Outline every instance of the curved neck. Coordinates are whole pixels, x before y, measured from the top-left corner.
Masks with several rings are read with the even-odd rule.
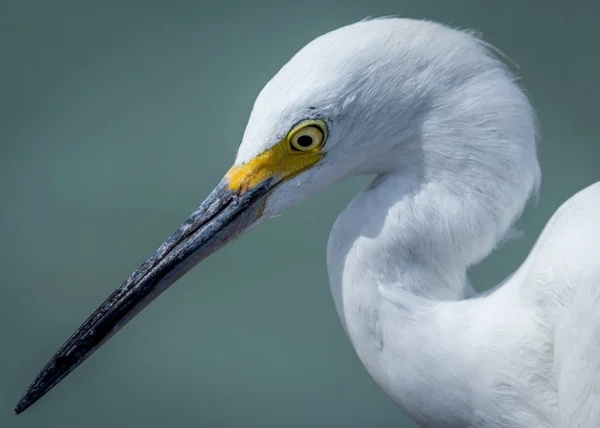
[[[465,299],[474,293],[467,281],[466,268],[487,256],[508,230],[525,203],[529,189],[525,189],[509,203],[498,193],[509,193],[507,188],[498,188],[496,192],[475,179],[473,174],[466,170],[463,178],[454,176],[452,182],[443,179],[424,181],[423,176],[406,171],[380,175],[348,205],[336,221],[329,238],[327,259],[331,288],[339,315],[359,357],[373,378],[406,412],[418,421],[431,422],[431,426],[467,426],[471,416],[469,406],[476,391],[471,390],[472,356],[481,339],[469,336],[470,326],[477,321],[477,315],[486,311],[482,303],[491,299]],[[460,413],[453,413],[448,409],[462,409]],[[434,421],[426,419],[433,416],[442,418]],[[477,189],[487,189],[489,193],[480,193]],[[493,347],[494,343],[486,343],[484,347]]]
[[[429,151],[440,156],[429,155],[428,162],[415,163],[411,166],[404,165],[395,170],[378,175],[365,190],[358,194],[337,219],[330,236],[328,250],[328,265],[334,294],[345,284],[353,283],[372,284],[388,287],[430,300],[459,300],[473,293],[467,282],[466,269],[485,258],[508,232],[521,213],[527,200],[539,181],[539,168],[535,157],[522,150],[505,150],[505,157],[481,145],[474,147],[471,151],[480,155],[465,159],[442,152],[448,148],[438,144],[436,151],[429,147]],[[487,159],[492,157],[511,165],[509,174]],[[389,156],[390,160],[403,157]]]
[[[456,378],[458,373],[468,373],[467,360],[462,353],[470,342],[466,341],[456,350],[462,328],[447,323],[458,323],[470,300],[449,305],[444,302],[461,300],[474,293],[466,279],[466,268],[489,253],[505,226],[489,214],[489,208],[477,203],[466,187],[463,192],[450,191],[444,181],[422,184],[416,176],[396,172],[379,176],[353,200],[337,219],[330,235],[328,246],[328,267],[332,292],[339,315],[359,357],[373,378],[406,411],[418,420],[421,410],[435,408],[429,414],[448,419],[441,425],[452,426],[449,422],[455,415],[447,414],[448,403],[455,398],[444,393],[461,389],[461,396],[470,397],[469,385]],[[452,384],[453,388],[439,388],[439,393],[432,397],[427,388]],[[449,328],[458,331],[449,338],[443,333]],[[437,367],[439,361],[444,361],[448,370]]]

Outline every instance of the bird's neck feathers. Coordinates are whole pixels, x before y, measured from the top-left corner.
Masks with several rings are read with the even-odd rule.
[[[455,373],[468,373],[463,352],[471,342],[459,342],[459,335],[447,336],[447,322],[466,319],[469,301],[460,301],[472,294],[466,275],[467,267],[487,256],[510,227],[523,208],[538,176],[530,176],[530,182],[516,183],[517,170],[506,174],[508,184],[490,178],[488,167],[472,165],[453,178],[440,172],[422,175],[410,170],[392,172],[380,175],[352,201],[337,219],[330,236],[328,247],[328,267],[332,292],[340,319],[361,360],[373,378],[411,416],[424,424],[432,414],[441,417],[430,426],[467,426],[468,414],[454,413],[448,409],[467,408],[471,396],[469,382]],[[437,370],[431,370],[428,364],[435,365]],[[459,391],[455,397],[448,391]],[[389,361],[394,361],[392,374]],[[467,400],[459,403],[456,397]]]
[[[521,213],[528,199],[537,189],[540,177],[533,137],[529,142],[513,141],[479,141],[471,136],[472,140],[447,142],[423,141],[419,148],[427,153],[422,162],[378,175],[370,185],[356,197],[338,218],[330,236],[328,252],[328,263],[332,288],[339,299],[344,287],[359,289],[377,287],[432,300],[460,300],[472,292],[466,281],[466,269],[486,257],[505,236]]]

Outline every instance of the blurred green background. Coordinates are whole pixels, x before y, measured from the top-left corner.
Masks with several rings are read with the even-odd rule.
[[[263,85],[302,46],[320,34],[368,16],[397,15],[429,19],[482,31],[485,38],[516,61],[541,123],[542,139],[539,150],[544,176],[540,203],[527,211],[520,225],[527,235],[519,242],[506,245],[473,271],[473,281],[480,290],[491,287],[518,266],[557,206],[578,190],[600,178],[600,149],[598,107],[600,64],[598,53],[600,5],[597,1],[368,0],[240,1],[203,2],[170,0],[34,1],[0,1],[0,307],[0,427],[17,427],[410,427],[415,426],[369,378],[343,333],[330,296],[325,263],[326,239],[336,215],[367,180],[363,177],[343,183],[244,237],[194,269],[34,407],[19,417],[12,415],[14,405],[44,363],[95,307],[184,220],[216,184],[232,162],[254,99]]]

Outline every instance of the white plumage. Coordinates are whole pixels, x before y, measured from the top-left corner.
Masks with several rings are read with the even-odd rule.
[[[503,284],[480,296],[468,284],[467,269],[485,258],[506,235],[541,182],[536,152],[536,124],[532,108],[510,71],[476,35],[429,22],[393,18],[359,22],[319,37],[296,54],[265,87],[257,98],[234,166],[207,199],[171,238],[92,314],[43,369],[15,409],[20,414],[54,386],[155,297],[198,262],[251,227],[277,215],[334,182],[359,173],[377,176],[337,218],[329,239],[327,258],[332,293],[343,325],[361,361],[380,386],[414,419],[425,427],[530,428],[600,428],[600,181],[580,192],[564,204],[551,219],[528,258]],[[303,147],[287,145],[297,129],[307,129]]]
[[[265,87],[256,101],[236,162],[240,166],[276,143],[291,125],[308,114],[327,118],[333,123],[323,162],[274,189],[261,219],[269,218],[331,183],[361,173],[378,174],[372,183],[352,201],[335,223],[329,239],[328,260],[331,288],[340,317],[361,361],[380,386],[414,419],[426,427],[600,427],[600,183],[591,186],[567,201],[553,217],[526,261],[501,287],[477,297],[467,282],[466,269],[484,258],[507,233],[538,186],[541,177],[536,155],[536,124],[531,106],[509,71],[486,44],[473,35],[433,23],[404,19],[385,19],[360,22],[319,37],[295,55]]]

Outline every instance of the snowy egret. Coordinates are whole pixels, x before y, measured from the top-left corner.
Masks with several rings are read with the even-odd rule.
[[[256,100],[233,167],[189,219],[84,322],[41,371],[15,409],[20,413],[45,394],[151,301],[197,263],[249,229],[299,203],[326,186],[355,174],[377,175],[337,218],[329,239],[327,257],[331,289],[343,325],[361,361],[378,384],[418,423],[431,427],[600,427],[600,183],[593,184],[567,201],[551,219],[526,261],[503,284],[480,296],[468,285],[466,269],[486,257],[510,230],[541,181],[536,151],[536,125],[531,105],[509,71],[490,46],[471,33],[430,22],[396,18],[365,20],[330,32],[307,44],[268,82]]]

